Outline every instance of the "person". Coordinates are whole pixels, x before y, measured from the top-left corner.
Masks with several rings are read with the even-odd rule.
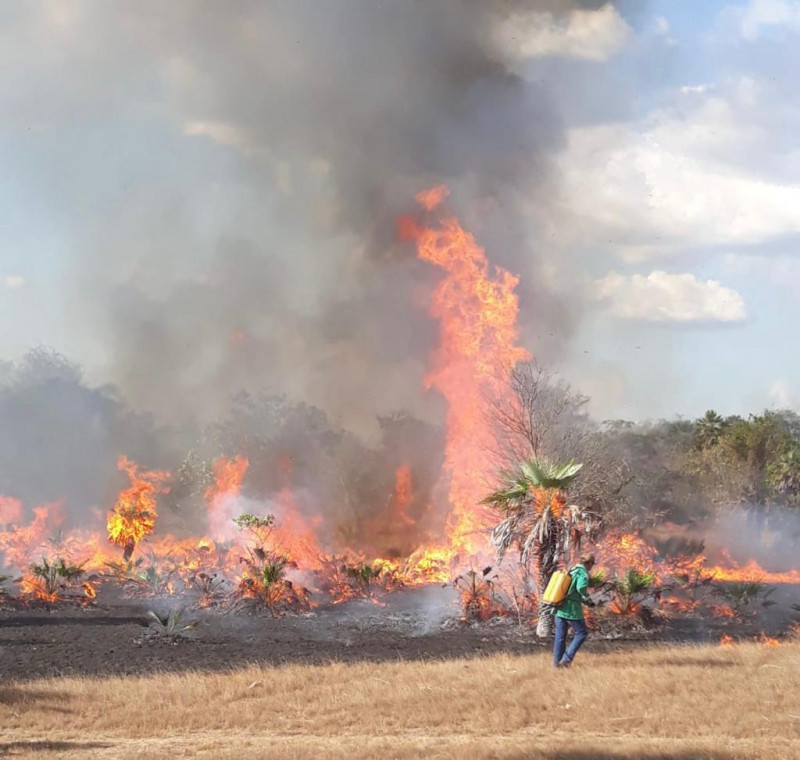
[[[588,631],[584,618],[582,604],[593,608],[596,604],[588,597],[589,579],[589,573],[596,562],[593,554],[581,556],[579,563],[574,566],[570,572],[572,579],[567,595],[555,614],[555,637],[553,655],[554,666],[558,668],[569,668],[576,654],[588,636]],[[567,631],[570,627],[573,631],[573,638],[568,650],[566,646]]]

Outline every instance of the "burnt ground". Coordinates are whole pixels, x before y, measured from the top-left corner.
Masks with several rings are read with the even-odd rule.
[[[190,641],[176,643],[148,636],[148,609],[163,611],[179,605],[175,599],[104,599],[100,593],[97,604],[86,608],[71,603],[22,609],[10,603],[0,611],[0,677],[8,681],[60,675],[139,674],[162,671],[218,671],[251,664],[274,664],[436,659],[481,656],[497,653],[521,654],[549,649],[550,643],[537,640],[531,628],[508,618],[470,625],[458,622],[459,608],[450,590],[426,588],[392,593],[384,607],[365,600],[321,608],[307,614],[277,618],[191,609],[184,612],[186,619],[199,621]],[[786,629],[786,616],[769,615],[772,621],[759,617],[746,624],[716,619],[680,619],[669,621],[655,631],[598,631],[588,639],[586,650],[608,652],[657,640],[677,642],[718,642],[724,632],[737,638],[753,637],[762,631],[775,636]],[[800,587],[785,588],[786,601],[800,599]]]

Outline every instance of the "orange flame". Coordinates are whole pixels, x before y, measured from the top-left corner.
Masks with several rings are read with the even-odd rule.
[[[396,480],[393,504],[393,519],[398,523],[409,527],[416,524],[416,520],[408,514],[408,510],[414,499],[412,475],[410,466],[406,464],[399,467],[396,472]]]
[[[37,577],[29,576],[24,576],[21,581],[21,591],[23,595],[32,597],[40,601],[52,603],[59,601],[59,596],[58,591],[48,592],[42,579]]]
[[[0,549],[4,554],[4,563],[13,567],[22,568],[30,564],[34,559],[39,549],[46,543],[48,534],[60,526],[63,520],[63,507],[60,501],[52,504],[34,507],[32,520],[26,526],[14,525],[0,534]],[[21,520],[21,510],[17,518]]]
[[[449,189],[444,185],[440,185],[420,192],[415,195],[415,200],[427,211],[432,211],[441,204],[450,193]]]
[[[207,511],[209,531],[214,538],[218,540],[232,539],[236,532],[232,522],[237,513],[236,498],[240,493],[243,480],[249,466],[249,461],[246,457],[238,455],[231,459],[224,457],[220,457],[214,461],[212,467],[216,482],[206,490],[205,495],[208,504]]]
[[[779,647],[781,644],[777,639],[769,637],[763,632],[759,635],[758,641],[759,643],[769,647],[774,648]]]
[[[128,559],[138,543],[153,532],[157,515],[155,494],[169,492],[162,484],[171,476],[167,471],[152,471],[139,473],[137,464],[123,455],[118,459],[118,468],[127,473],[132,485],[121,492],[107,522],[108,538],[111,543],[125,548],[125,555]]]
[[[307,568],[316,569],[320,567],[323,554],[317,539],[317,530],[321,524],[321,518],[310,519],[301,513],[292,489],[293,466],[290,457],[283,457],[278,464],[284,481],[284,486],[277,495],[276,524],[272,534],[277,548],[293,561]]]
[[[765,583],[790,584],[800,584],[800,570],[794,570],[782,572],[769,572],[762,567],[754,560],[749,560],[744,566],[724,567],[717,565],[705,568],[704,572],[709,576],[713,576],[715,580],[735,582],[750,581],[757,581]]]
[[[729,647],[733,646],[735,642],[732,636],[727,634],[723,634],[720,640],[720,646],[725,647]]]
[[[426,379],[426,387],[439,389],[448,402],[445,470],[450,478],[449,496],[451,507],[447,528],[449,543],[464,553],[475,554],[488,547],[478,537],[481,527],[477,505],[483,495],[488,473],[485,434],[480,412],[487,394],[495,398],[508,394],[507,382],[514,364],[530,357],[528,352],[517,345],[518,298],[514,291],[519,279],[499,267],[491,275],[484,251],[454,218],[444,218],[438,228],[405,228],[415,236],[419,258],[444,270],[445,275],[434,291],[430,313],[440,321],[440,345],[433,359],[433,367]],[[443,195],[441,188],[417,198],[427,207]]]
[[[22,504],[20,500],[0,494],[0,525],[18,525],[22,520]]]

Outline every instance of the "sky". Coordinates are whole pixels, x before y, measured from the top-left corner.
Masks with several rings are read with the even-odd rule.
[[[386,349],[363,321],[369,304],[391,301],[383,285],[361,288],[372,270],[361,252],[379,246],[383,232],[364,232],[369,182],[353,191],[348,163],[371,180],[407,159],[375,164],[369,130],[359,131],[363,90],[396,120],[415,105],[421,77],[402,45],[380,73],[360,65],[334,15],[319,25],[311,12],[291,29],[310,29],[346,76],[313,69],[316,53],[305,40],[281,39],[266,4],[224,3],[226,18],[212,18],[206,2],[179,2],[163,13],[156,4],[121,3],[112,14],[104,2],[85,0],[21,3],[0,1],[0,55],[6,75],[0,85],[0,359],[16,360],[32,346],[47,345],[82,365],[91,383],[116,383],[139,406],[156,409],[153,374],[180,388],[175,398],[213,387],[230,394],[256,377],[274,385],[287,375],[308,399],[341,413],[365,403],[369,412],[418,404],[419,346],[413,330],[392,335],[391,344],[408,345],[408,358]],[[415,190],[414,178],[458,174],[462,196],[474,186],[476,199],[512,197],[530,252],[511,252],[474,211],[468,216],[490,259],[519,274],[523,340],[529,349],[590,397],[598,418],[697,417],[710,407],[726,414],[755,412],[766,407],[800,408],[800,355],[793,340],[800,317],[800,146],[800,0],[667,0],[559,3],[545,0],[491,22],[491,46],[505,67],[547,102],[528,123],[542,158],[529,169],[533,178],[486,177],[506,158],[492,146],[503,135],[526,146],[515,106],[500,99],[498,122],[514,120],[514,129],[481,120],[483,108],[463,111],[462,151],[439,147],[428,173],[415,167],[386,197]],[[289,273],[286,293],[263,284],[264,312],[236,312],[264,336],[230,372],[230,355],[213,346],[204,303],[229,335],[238,325],[225,319],[254,278],[229,275],[231,261],[250,262],[265,246],[276,252],[264,266]],[[343,96],[348,122],[320,138],[308,125],[326,117],[320,77]],[[358,331],[359,341],[320,342],[319,321],[329,327],[334,312],[338,331]],[[369,404],[353,376],[378,377],[385,398]],[[167,334],[148,373],[148,336]],[[327,356],[294,375],[288,370],[310,354]],[[475,145],[480,157],[467,180],[462,166]],[[349,300],[361,303],[357,318],[341,306]],[[347,225],[328,222],[344,206]],[[340,378],[335,369],[346,361],[355,369]],[[119,328],[124,319],[136,321],[137,331]],[[388,354],[377,375],[375,352]],[[358,260],[357,277],[340,275]],[[419,140],[442,129],[438,120]],[[394,326],[403,310],[387,311]],[[263,50],[277,50],[264,67]],[[406,276],[400,266],[384,279]],[[369,345],[369,358],[351,347]]]

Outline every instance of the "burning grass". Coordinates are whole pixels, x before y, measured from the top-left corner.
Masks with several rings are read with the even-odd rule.
[[[728,646],[628,649],[605,655],[586,653],[570,672],[553,671],[547,655],[425,662],[252,668],[227,674],[191,674],[117,679],[64,679],[5,685],[0,692],[3,725],[1,750],[18,757],[143,758],[168,754],[204,758],[419,758],[541,758],[550,760],[671,759],[761,760],[800,757],[800,644],[773,647],[754,643]]]

